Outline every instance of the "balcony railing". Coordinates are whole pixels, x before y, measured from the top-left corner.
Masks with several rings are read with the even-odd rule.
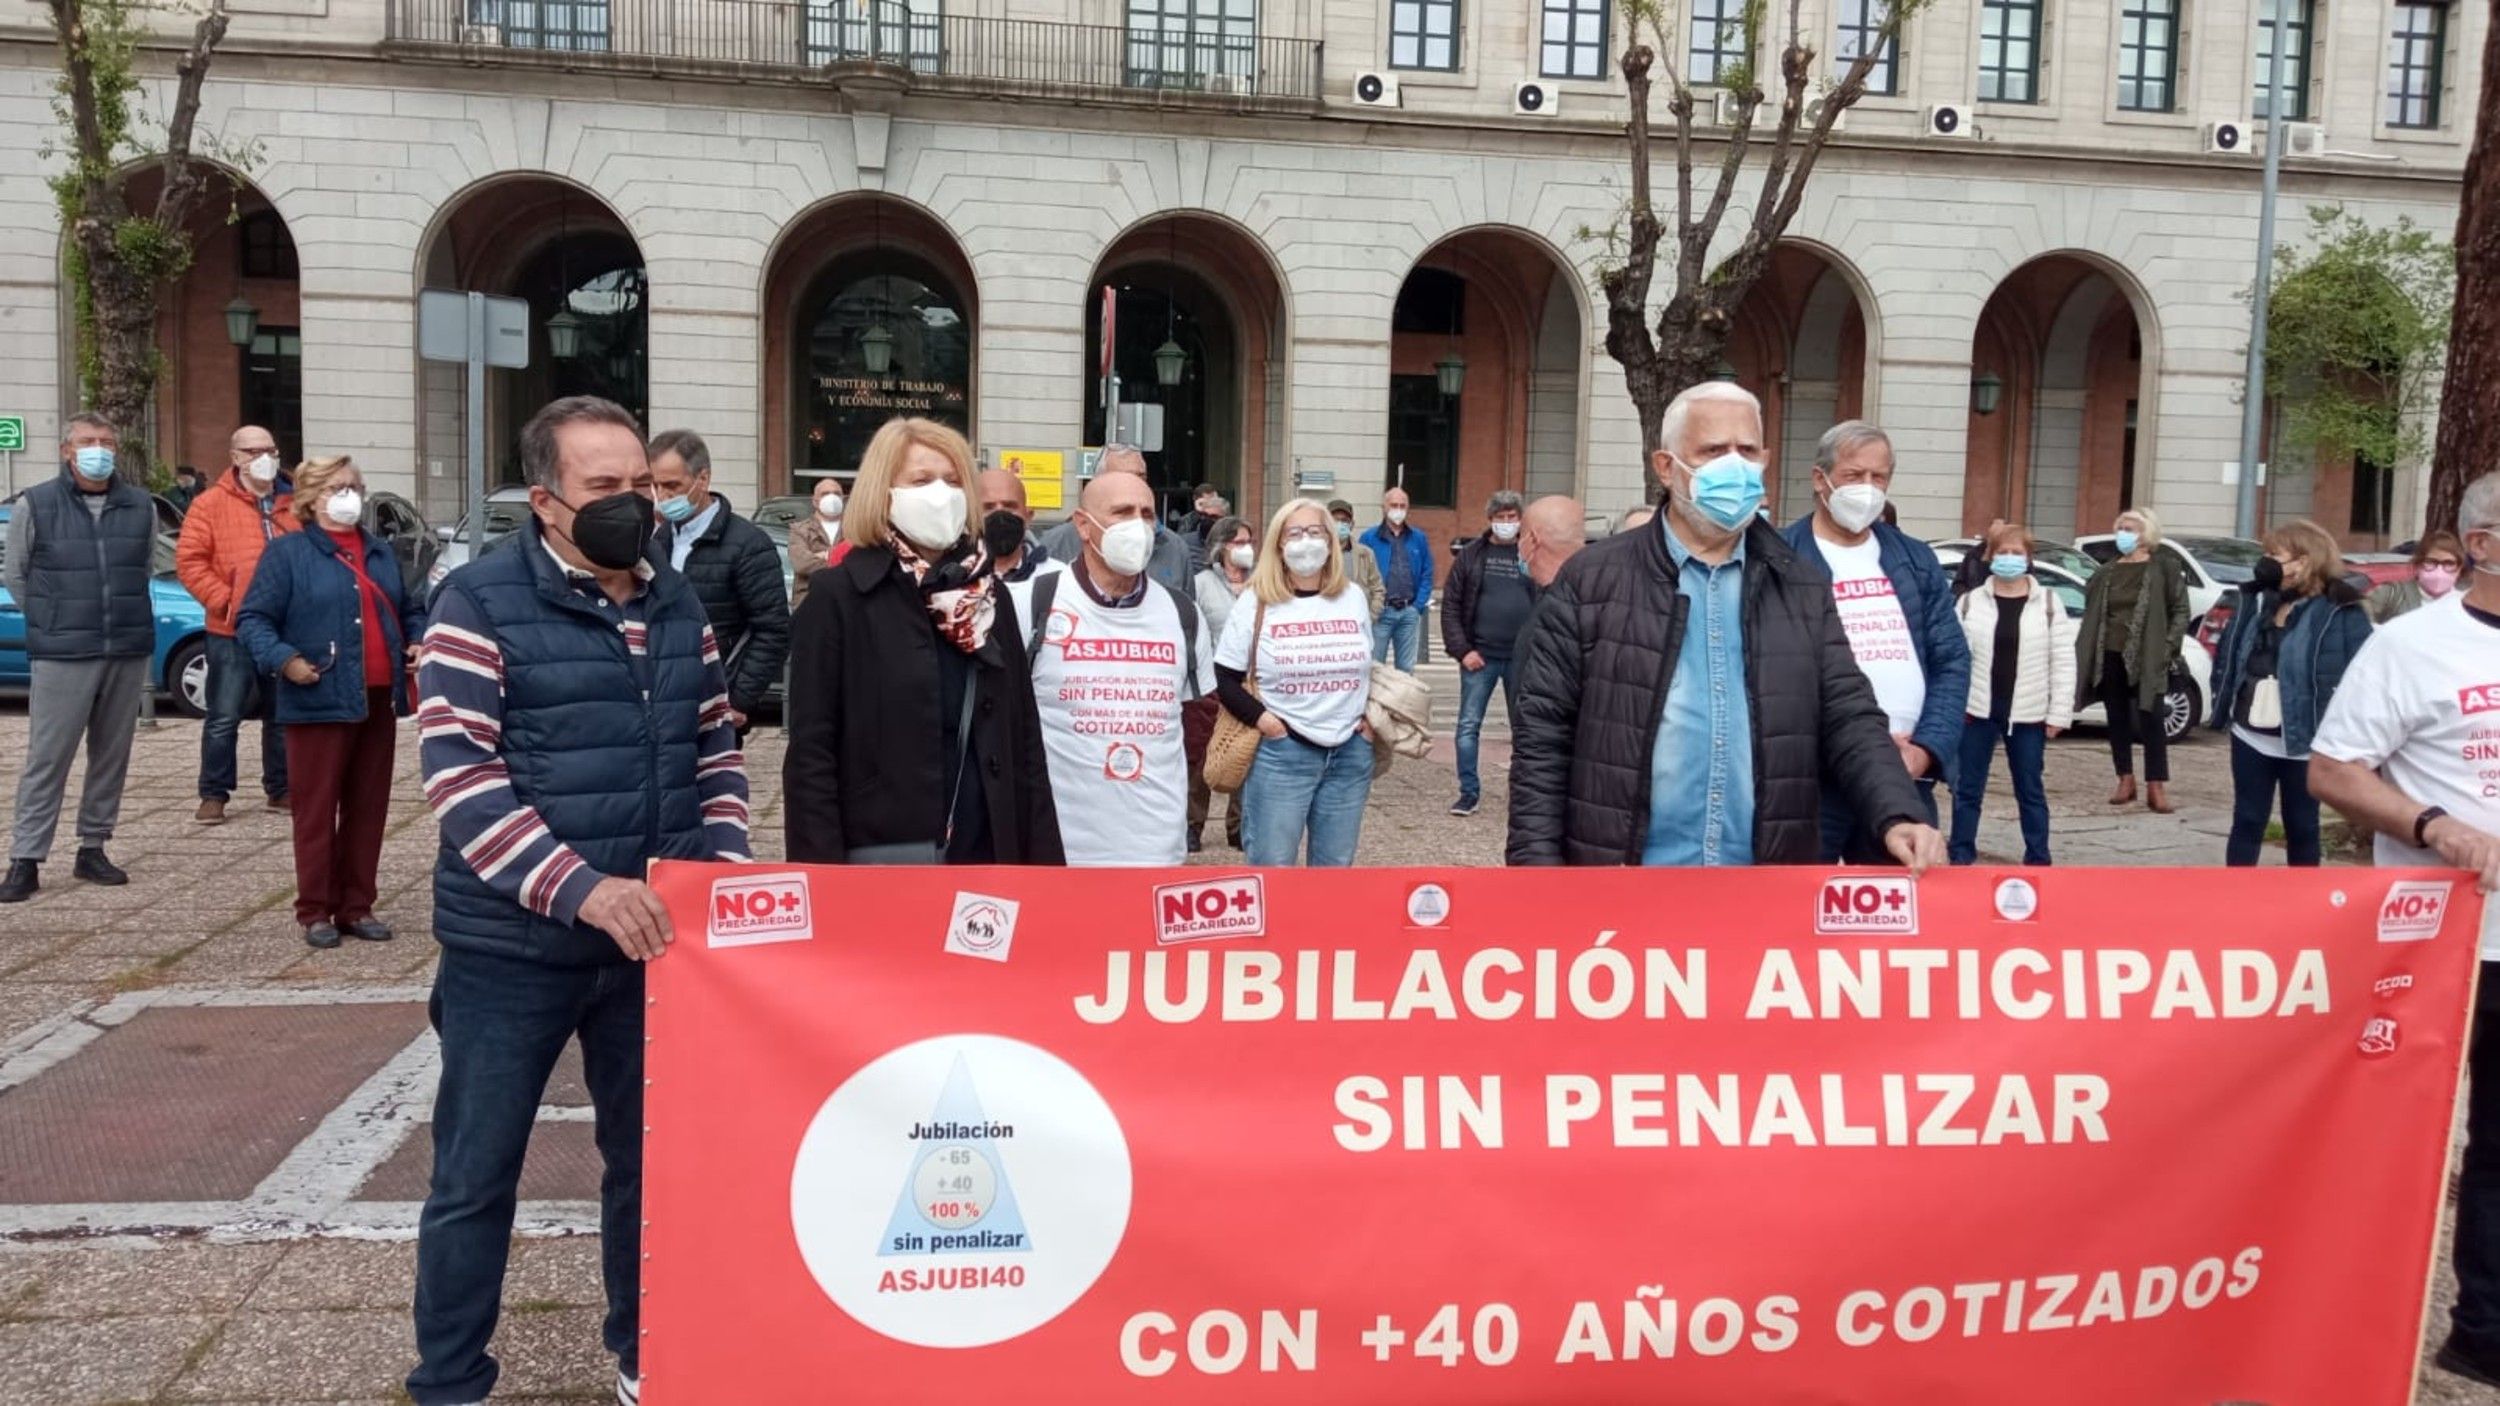
[[[933,0],[446,0],[388,0],[390,48],[405,54],[439,56],[465,62],[752,77],[817,75],[836,82],[875,74],[920,91],[1299,111],[1317,106],[1322,94],[1322,45],[1313,41],[1258,35],[1242,22],[1172,16],[1156,27],[1120,27],[940,14]]]

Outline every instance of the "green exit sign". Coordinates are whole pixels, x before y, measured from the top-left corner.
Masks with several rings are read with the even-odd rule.
[[[0,451],[13,452],[23,451],[26,447],[25,422],[23,416],[0,416]]]

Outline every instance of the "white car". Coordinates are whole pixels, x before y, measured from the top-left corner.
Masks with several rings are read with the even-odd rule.
[[[2180,666],[2174,669],[2161,707],[2161,720],[2167,742],[2178,743],[2206,719],[2206,705],[2211,693],[2212,653],[2190,633],[2182,641]],[[2082,616],[2087,588],[2074,574],[2035,557],[2030,574],[2055,594],[2073,618]],[[2106,727],[2106,709],[2095,699],[2077,710],[2072,721],[2079,726]],[[1933,548],[1949,574],[1966,554],[1965,543],[1945,543]]]
[[[2190,584],[2188,631],[2195,635],[2206,614],[2231,590],[2252,580],[2255,563],[2265,554],[2261,544],[2253,540],[2226,536],[2183,536],[2166,538],[2155,550],[2166,555],[2184,571]],[[2111,533],[2077,538],[2075,546],[2105,566],[2120,556]]]

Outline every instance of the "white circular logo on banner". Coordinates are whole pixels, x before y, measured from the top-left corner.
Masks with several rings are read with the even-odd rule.
[[[1994,896],[1996,912],[2003,920],[2019,922],[2028,921],[2036,915],[2039,909],[2038,891],[2030,879],[2010,877],[2000,881],[1995,890]]]
[[[794,1162],[791,1196],[792,1227],[803,1261],[831,1301],[862,1325],[889,1338],[924,1347],[978,1347],[1012,1339],[1049,1322],[1081,1296],[1107,1267],[1125,1232],[1133,1181],[1124,1135],[1111,1109],[1083,1075],[1055,1055],[1028,1043],[991,1035],[957,1034],[915,1042],[878,1057],[834,1090],[811,1121]]]
[[[1451,914],[1451,904],[1448,892],[1439,884],[1427,883],[1418,886],[1409,893],[1407,904],[1407,911],[1410,921],[1417,926],[1436,927],[1445,922]]]

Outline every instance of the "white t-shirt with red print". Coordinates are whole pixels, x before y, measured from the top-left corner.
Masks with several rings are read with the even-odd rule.
[[[1310,744],[1333,748],[1345,742],[1361,723],[1369,695],[1373,624],[1363,591],[1350,583],[1335,596],[1297,596],[1261,609],[1254,594],[1235,603],[1214,660],[1225,668],[1248,670],[1257,626],[1255,678],[1250,683],[1265,707]]]

